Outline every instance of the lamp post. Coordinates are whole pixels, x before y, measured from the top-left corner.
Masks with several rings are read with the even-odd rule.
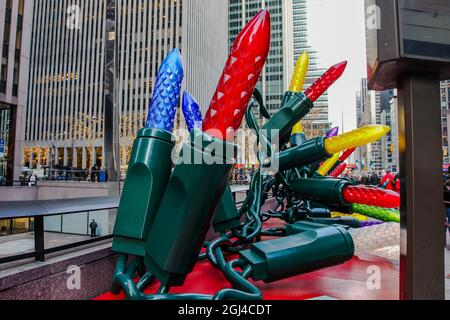
[[[450,3],[446,0],[423,1],[389,0],[365,0],[368,12],[376,8],[380,11],[376,18],[378,28],[367,26],[369,89],[379,91],[398,88],[399,107],[398,111],[401,190],[401,249],[400,272],[400,298],[406,300],[445,300],[444,246],[445,240],[443,217],[442,154],[441,111],[439,81],[450,78],[450,31],[448,24],[450,13]]]

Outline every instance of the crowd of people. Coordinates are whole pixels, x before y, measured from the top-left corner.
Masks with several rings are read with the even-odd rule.
[[[394,191],[400,194],[400,175],[396,173],[391,172],[390,170],[383,171],[375,172],[359,175],[349,175],[343,176],[356,182],[361,185],[381,187],[381,188]]]

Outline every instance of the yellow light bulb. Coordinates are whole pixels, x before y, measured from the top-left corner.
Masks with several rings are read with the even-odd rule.
[[[320,168],[318,169],[317,173],[322,176],[326,176],[331,170],[337,162],[339,159],[340,155],[339,153],[335,153],[331,158],[324,162]]]
[[[332,212],[332,218],[347,217],[351,217],[356,219],[360,221],[368,221],[369,219],[368,217],[358,214],[345,214],[337,212]]]
[[[367,126],[335,137],[329,138],[325,140],[325,150],[330,154],[334,154],[342,152],[347,150],[364,146],[373,143],[377,141],[390,132],[390,128],[386,126]]]
[[[308,69],[309,67],[309,57],[308,52],[304,52],[299,58],[296,64],[289,91],[294,92],[301,92],[305,83]]]
[[[291,92],[297,92],[295,93],[301,92],[306,81],[306,78],[309,66],[309,54],[305,51],[298,59],[295,68],[293,76],[291,82],[289,90]],[[303,128],[301,122],[299,122],[294,127],[292,131],[292,135],[303,133]]]
[[[299,122],[293,127],[292,134],[292,135],[299,134],[303,133],[304,131],[303,132],[303,127],[301,122]]]

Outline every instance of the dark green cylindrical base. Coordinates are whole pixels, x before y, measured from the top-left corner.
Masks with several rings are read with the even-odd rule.
[[[338,206],[343,206],[347,204],[343,199],[342,195],[344,188],[350,185],[349,182],[342,180],[338,179],[324,178],[311,178],[309,179],[299,178],[291,182],[290,186],[296,195],[306,200],[311,200],[315,201],[324,202],[327,204]]]
[[[331,211],[327,208],[320,208],[314,207],[313,209],[311,206],[309,216],[315,218],[331,218]]]
[[[142,256],[146,255],[144,249],[146,240],[170,176],[173,164],[171,158],[174,146],[172,133],[155,129],[141,129],[134,143],[127,174],[114,229],[113,251],[133,255]]]
[[[263,281],[268,283],[329,267],[348,261],[354,256],[354,244],[351,236],[344,228],[332,226],[330,227],[304,223],[305,228],[298,227],[299,233],[284,238],[253,244],[251,249],[241,252],[240,258],[254,267],[251,277],[254,281]]]
[[[282,141],[286,139],[286,137],[289,142],[289,137],[295,124],[304,118],[310,111],[314,106],[313,102],[306,97],[303,93],[286,92],[281,103],[279,111],[261,128],[269,131],[276,130],[279,132],[279,136]]]
[[[213,226],[216,233],[224,232],[228,230],[232,230],[239,227],[241,224],[239,212],[238,212],[231,188],[229,186],[225,192],[220,202],[213,220]]]
[[[146,250],[145,263],[151,273],[163,284],[170,287],[183,285],[186,277],[192,270],[196,262],[212,220],[214,214],[229,182],[230,175],[234,166],[233,160],[236,155],[236,145],[220,141],[198,131],[194,131],[191,136],[191,143],[184,145],[181,156],[186,162],[176,166],[170,180],[148,238],[145,250]],[[226,158],[226,151],[233,153]],[[223,163],[213,163],[218,159]]]
[[[315,139],[310,140],[297,147],[289,149],[285,151],[280,152],[278,155],[280,170],[283,171],[292,169],[311,164],[318,161],[322,161],[326,160],[331,157],[326,151],[324,146],[324,142],[325,138],[320,137]]]

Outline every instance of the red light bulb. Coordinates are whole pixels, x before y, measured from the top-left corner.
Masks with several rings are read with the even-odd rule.
[[[330,175],[330,177],[332,177],[336,178],[340,176],[346,169],[347,168],[347,164],[345,163],[343,163],[339,165]]]
[[[314,83],[311,87],[306,90],[305,94],[313,103],[326,91],[340,78],[345,70],[347,65],[347,61],[344,61],[333,66],[325,72],[326,73]]]
[[[349,186],[344,189],[343,193],[343,197],[346,202],[352,204],[359,204],[378,207],[387,208],[398,208],[400,205],[400,196],[398,193],[388,190],[373,187],[359,186]]]
[[[234,133],[240,127],[249,103],[267,58],[270,46],[270,16],[269,11],[263,10],[248,23],[238,36],[234,43],[229,57],[207,113],[203,125],[203,130],[213,136],[223,140],[234,140]]]
[[[339,159],[341,161],[339,162],[344,162],[355,152],[356,148],[351,148],[353,149],[350,149],[344,152]]]

